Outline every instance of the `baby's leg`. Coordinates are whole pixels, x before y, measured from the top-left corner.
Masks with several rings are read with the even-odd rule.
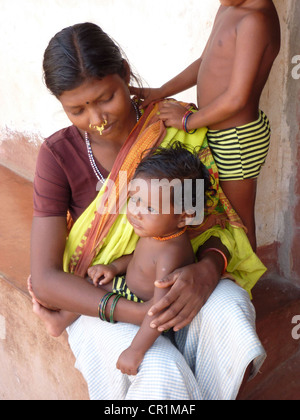
[[[257,248],[256,237],[255,210],[255,205],[257,189],[257,179],[244,179],[246,180],[230,181],[225,181],[219,182],[225,194],[229,200],[231,204],[242,220],[248,231],[247,236],[255,253]]]

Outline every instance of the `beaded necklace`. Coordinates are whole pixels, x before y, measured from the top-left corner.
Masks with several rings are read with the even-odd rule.
[[[183,235],[187,230],[187,225],[184,229],[172,235],[164,237],[153,237],[153,239],[163,242],[163,241],[167,241],[172,239],[177,238]]]
[[[88,156],[89,158],[90,164],[98,181],[99,181],[104,184],[105,182],[106,181],[98,167],[95,161],[92,149],[89,138],[87,132],[85,132],[85,141],[87,149]],[[137,122],[138,122],[141,116],[141,114],[139,108],[137,104],[134,100],[131,100],[132,104],[136,113],[137,118]]]

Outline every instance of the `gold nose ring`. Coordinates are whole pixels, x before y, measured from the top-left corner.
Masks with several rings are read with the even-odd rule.
[[[106,119],[100,127],[99,126],[90,124],[89,127],[90,129],[97,130],[102,137],[102,135],[106,125],[108,124],[107,120]]]

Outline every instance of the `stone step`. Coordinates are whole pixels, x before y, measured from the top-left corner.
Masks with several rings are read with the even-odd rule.
[[[275,373],[278,372],[295,357],[297,358],[300,351],[300,340],[293,337],[293,330],[296,325],[292,323],[295,316],[300,315],[300,289],[285,280],[272,277],[274,278],[263,278],[254,289],[253,296],[253,301],[257,314],[257,332],[267,353],[267,358],[257,377],[247,384],[241,395],[241,399],[256,399],[259,390],[261,399],[270,395],[268,388],[264,384],[268,384]],[[284,399],[284,395],[289,394],[289,387],[287,384],[287,389],[283,389],[280,384],[275,382],[272,387],[274,399]],[[300,375],[294,379],[298,387],[298,397],[300,400]],[[294,396],[294,391],[291,391]]]
[[[258,384],[251,394],[245,399],[248,400],[264,400],[283,401],[292,400],[299,401],[300,397],[300,351],[298,353],[273,370],[265,380]]]
[[[66,332],[60,339],[54,339],[48,336],[43,325],[33,313],[31,301],[28,294],[26,284],[27,277],[30,272],[30,234],[32,218],[32,184],[9,170],[0,166],[0,270],[0,399],[5,400],[88,400],[87,386],[81,375],[74,367],[75,360],[68,344]]]

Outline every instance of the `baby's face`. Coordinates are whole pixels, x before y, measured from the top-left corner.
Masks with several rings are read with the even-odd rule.
[[[150,179],[140,177],[135,179],[130,184],[129,191],[129,201],[127,211],[127,216],[130,223],[133,227],[137,235],[141,237],[148,237],[167,236],[178,231],[181,217],[181,214],[175,214],[174,207],[171,202],[171,190],[167,180],[165,183],[159,183],[159,179],[154,181]]]

